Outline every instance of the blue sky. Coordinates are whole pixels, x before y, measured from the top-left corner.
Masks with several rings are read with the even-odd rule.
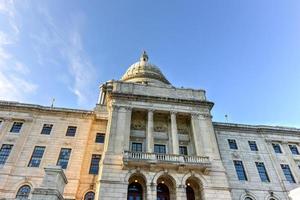
[[[300,0],[284,1],[280,0],[248,0],[244,1],[232,0],[209,0],[205,1],[193,0],[111,0],[107,1],[95,0],[84,1],[62,0],[0,0],[0,99],[47,105],[51,105],[51,99],[56,98],[55,106],[77,108],[92,109],[96,103],[99,84],[111,79],[119,79],[129,66],[138,59],[143,49],[147,50],[151,62],[159,66],[165,75],[174,86],[205,89],[210,100],[214,102],[213,115],[215,121],[225,121],[224,115],[228,114],[228,121],[237,123],[300,126]]]

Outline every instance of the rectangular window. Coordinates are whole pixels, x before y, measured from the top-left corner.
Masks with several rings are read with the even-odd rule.
[[[68,126],[67,133],[66,131],[66,136],[75,136],[77,128],[76,126]]]
[[[9,156],[12,149],[13,145],[5,144],[3,144],[0,150],[0,165],[4,165],[5,164],[7,159]]]
[[[104,143],[105,139],[105,134],[103,133],[97,133],[96,136],[95,142],[98,143]]]
[[[228,139],[228,142],[230,149],[238,149],[236,142],[236,140],[232,139]]]
[[[135,152],[142,152],[142,143],[134,143],[133,141],[131,150]]]
[[[260,178],[262,182],[270,182],[265,166],[263,162],[257,162],[255,163],[259,174]]]
[[[272,143],[273,148],[276,154],[277,153],[282,153],[280,145],[276,143]]]
[[[30,161],[28,165],[28,167],[39,167],[45,150],[45,147],[41,146],[36,146],[34,149],[34,150],[31,157]]]
[[[255,141],[248,141],[249,146],[252,152],[253,151],[258,151],[258,149],[257,145]]]
[[[291,151],[291,153],[295,155],[299,155],[299,153],[298,149],[296,145],[289,145],[289,147]]]
[[[182,155],[188,155],[187,148],[186,146],[179,146],[179,153]]]
[[[283,164],[281,164],[281,167],[286,178],[286,180],[290,182],[291,183],[295,183],[295,180],[291,171],[289,165]]]
[[[60,152],[59,157],[57,163],[57,165],[63,167],[61,168],[66,169],[68,165],[69,160],[71,152],[71,149],[67,148],[62,148]]]
[[[50,135],[53,125],[54,124],[44,124],[42,129],[41,134],[48,135]]]
[[[99,163],[101,159],[101,155],[95,154],[93,154],[92,156],[89,172],[89,174],[98,174],[99,168]]]
[[[246,174],[242,161],[240,161],[234,160],[234,164],[237,175],[239,180],[247,181],[247,177]]]
[[[154,151],[155,153],[166,154],[166,146],[165,145],[155,144],[154,147]]]
[[[23,123],[21,122],[14,122],[12,127],[11,128],[10,132],[15,133],[19,133],[22,127]]]

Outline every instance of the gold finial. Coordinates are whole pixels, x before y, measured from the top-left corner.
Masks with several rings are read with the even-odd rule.
[[[140,61],[142,61],[147,62],[149,58],[146,52],[147,51],[143,51],[142,56],[141,54]]]

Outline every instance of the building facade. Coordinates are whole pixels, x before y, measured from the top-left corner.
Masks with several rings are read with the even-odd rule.
[[[51,107],[2,101],[0,107],[0,199],[47,199],[106,200],[123,199],[136,200],[145,199],[152,200],[156,199],[163,200],[173,199],[182,200],[211,200],[215,199],[226,200],[270,200],[289,199],[288,192],[299,186],[300,176],[300,158],[298,150],[300,129],[263,126],[255,126],[212,122],[211,110],[214,104],[206,98],[205,90],[201,90],[173,87],[157,66],[149,63],[147,55],[144,51],[139,61],[129,67],[121,80],[107,82],[101,85],[99,98],[94,110],[82,110]],[[50,169],[49,166],[60,166],[64,171],[55,168]],[[66,186],[58,186],[54,184],[61,184]]]

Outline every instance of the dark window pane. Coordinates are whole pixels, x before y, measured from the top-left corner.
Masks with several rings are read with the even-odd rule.
[[[266,169],[264,165],[264,163],[260,162],[256,162],[256,166],[260,177],[262,182],[270,182]]]
[[[242,161],[234,161],[234,164],[239,181],[240,180],[248,181],[247,180],[247,178],[246,173],[244,169],[244,167]]]
[[[11,128],[10,132],[15,133],[19,133],[22,127],[23,123],[21,122],[14,122],[12,127]]]
[[[84,198],[84,200],[94,200],[95,196],[95,193],[93,192],[90,192],[86,193],[86,194]]]
[[[236,142],[234,139],[228,139],[228,141],[230,149],[238,149]]]
[[[279,144],[272,143],[273,148],[276,154],[277,153],[282,153],[281,148]]]
[[[61,168],[66,169],[68,164],[71,152],[71,149],[66,148],[62,148],[60,152],[58,162],[57,160],[57,165],[63,167]]]
[[[131,150],[135,152],[142,152],[142,143],[132,143],[132,147]]]
[[[282,164],[281,163],[281,167],[285,176],[288,182],[289,181],[291,183],[295,183],[295,180],[289,166],[290,165]]]
[[[104,143],[105,139],[105,134],[103,133],[97,133],[96,136],[95,142],[98,143]]]
[[[67,133],[66,131],[66,136],[75,136],[76,131],[77,127],[75,126],[68,126]]]
[[[188,155],[187,148],[186,146],[179,146],[179,153],[182,155]]]
[[[3,144],[0,151],[0,164],[3,165],[6,163],[7,158],[8,158],[13,146],[14,145],[4,144]]]
[[[39,167],[40,163],[44,153],[45,147],[38,146],[37,145],[34,149],[32,156],[28,165],[28,167]]]
[[[298,149],[296,145],[289,145],[290,151],[291,149],[292,154],[297,155],[299,155]]]
[[[30,186],[26,185],[22,186],[18,191],[16,197],[16,199],[21,200],[29,199],[29,195],[31,191],[31,190]]]
[[[42,129],[41,134],[50,135],[53,125],[54,124],[44,124]]]
[[[248,143],[250,147],[251,151],[258,151],[258,149],[257,145],[255,141],[248,141]]]
[[[165,145],[155,144],[154,147],[154,152],[157,153],[166,154],[166,146]]]
[[[90,167],[89,174],[98,174],[99,167],[99,163],[101,159],[101,155],[93,154],[92,156],[91,163]]]

